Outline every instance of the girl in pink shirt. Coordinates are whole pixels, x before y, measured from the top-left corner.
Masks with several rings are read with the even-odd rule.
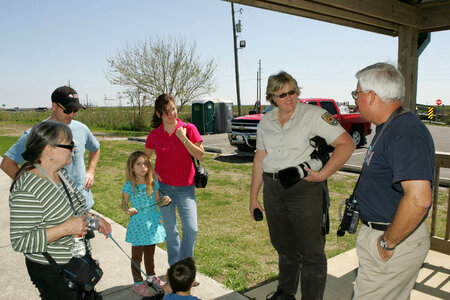
[[[150,132],[145,143],[145,152],[150,160],[154,152],[157,156],[154,165],[154,176],[160,183],[160,192],[170,197],[173,201],[160,209],[166,234],[166,240],[169,264],[170,266],[182,259],[194,256],[194,246],[198,229],[194,178],[195,170],[191,156],[201,161],[204,155],[203,141],[195,125],[183,122],[177,118],[177,111],[174,98],[168,94],[162,94],[156,99],[152,125],[155,129]],[[181,243],[178,230],[176,211],[177,209],[182,223],[183,233]]]

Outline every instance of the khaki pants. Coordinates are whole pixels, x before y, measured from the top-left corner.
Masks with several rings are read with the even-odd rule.
[[[359,263],[358,274],[354,286],[354,293],[353,300],[366,299],[399,300],[408,299],[416,281],[418,274],[427,255],[430,245],[429,234],[425,223],[423,222],[412,234],[395,248],[393,256],[386,262],[381,259],[378,252],[377,245],[378,237],[384,232],[372,229],[365,225],[362,225],[357,240],[356,247]]]

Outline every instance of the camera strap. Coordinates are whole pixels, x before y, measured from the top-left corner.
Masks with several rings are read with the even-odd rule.
[[[194,166],[195,167],[200,166],[200,163],[198,159],[196,159],[189,153],[192,159]],[[187,129],[186,127],[188,123],[185,123],[183,126],[183,128],[186,128],[186,136],[188,140],[190,140],[189,137],[188,132],[187,134]]]
[[[59,170],[57,172],[65,191],[68,197],[70,205],[75,215],[76,215],[76,212],[69,192],[66,185],[66,181],[65,177],[61,174]],[[56,268],[58,274],[63,272],[63,267],[62,267],[56,263],[56,262],[51,255],[47,252],[42,252],[43,256],[47,259],[48,262]],[[42,174],[54,185],[56,189],[60,191],[60,189],[56,183],[49,175],[46,171],[40,164],[37,163],[33,165],[38,169],[38,171]],[[86,249],[86,253],[90,252],[89,251],[87,247],[86,240],[84,240],[85,247]],[[76,193],[74,193],[78,200],[81,202],[78,197]],[[72,192],[74,192],[72,188]]]
[[[80,202],[81,206],[83,206],[80,199],[79,199],[77,194],[69,184],[63,174],[62,174],[59,169],[57,173],[62,185],[68,197],[69,202],[72,209],[75,215],[77,215],[77,213],[73,205],[73,204],[68,188],[73,192],[79,202]],[[54,185],[56,189],[60,191],[61,189],[40,164],[36,163],[34,165],[42,175],[43,175]]]
[[[56,262],[51,255],[47,252],[42,252],[43,255],[52,266],[56,268],[56,272],[59,274],[63,273],[64,268],[56,263]]]
[[[77,213],[73,204],[73,202],[71,196],[69,192],[68,187],[69,186],[71,190],[72,191],[82,207],[83,207],[82,203],[77,194],[70,186],[66,180],[66,178],[58,170],[58,176],[64,189],[69,201],[69,203],[73,212],[76,217]],[[39,164],[34,164],[34,166],[38,169],[40,173],[47,177],[48,181],[49,180],[59,191],[60,189],[56,183],[49,175],[43,167]],[[89,250],[87,246],[86,239],[84,239],[84,243],[86,251],[86,253],[89,253]],[[56,263],[47,252],[43,253],[43,255],[48,259],[46,255],[47,255]],[[50,259],[49,262],[51,263]]]
[[[147,278],[151,277],[145,273],[133,260],[123,249],[112,236],[111,233],[108,233],[108,236],[118,247],[127,257],[141,273]],[[152,282],[152,286],[159,292],[162,291],[157,285]]]
[[[74,207],[73,202],[67,187],[64,181],[60,176],[60,178],[61,182],[68,197],[69,201],[69,202],[74,213],[74,215],[77,215],[76,211]],[[90,252],[87,245],[86,238],[83,239],[86,252],[87,255]],[[82,204],[80,200],[76,194],[75,192],[75,196],[76,196],[78,201]]]
[[[321,227],[323,235],[325,235],[329,233],[330,224],[329,215],[329,194],[327,180],[323,181],[321,184],[323,191],[322,208],[321,223]]]
[[[69,202],[73,211],[76,216],[77,214],[77,213],[74,207],[73,202],[67,187],[63,180],[62,181],[61,176],[60,178],[61,182],[68,197]],[[75,192],[76,198],[81,202],[76,194]]]
[[[389,124],[393,119],[399,115],[408,112],[401,106],[395,110],[389,117],[383,125],[383,126],[379,134],[376,139],[369,147],[368,153],[369,152],[371,152],[375,146],[381,136]]]
[[[365,157],[368,157],[373,150],[373,149],[387,127],[388,127],[389,123],[399,115],[408,112],[401,106],[400,106],[392,113],[383,125],[383,126],[380,132],[374,142],[372,142],[367,151]],[[358,184],[360,180],[360,178],[364,168],[365,160],[362,165],[361,171],[353,191],[351,195],[352,198],[354,198],[355,192]]]

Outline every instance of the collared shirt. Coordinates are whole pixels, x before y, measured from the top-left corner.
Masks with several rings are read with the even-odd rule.
[[[263,168],[264,172],[277,172],[282,169],[300,164],[311,159],[310,154],[315,150],[309,143],[310,139],[317,135],[325,139],[328,145],[330,144],[345,131],[333,117],[325,110],[319,107],[302,103],[297,103],[294,112],[289,120],[282,127],[278,119],[279,108],[275,108],[263,116],[259,124],[257,132],[257,143],[256,148],[259,150],[265,150],[267,153],[263,161]]]

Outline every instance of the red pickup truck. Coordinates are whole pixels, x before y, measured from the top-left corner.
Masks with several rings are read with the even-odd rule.
[[[328,111],[341,125],[351,136],[358,148],[366,144],[366,139],[365,137],[371,133],[371,123],[366,121],[361,118],[359,113],[341,113],[341,112],[336,102],[332,99],[310,98],[306,99],[299,99],[300,102],[319,106]],[[231,145],[236,147],[240,151],[254,151],[256,147],[256,132],[258,124],[264,113],[265,113],[273,109],[273,105],[269,105],[263,112],[259,114],[255,112],[248,115],[238,117],[231,120],[231,131],[227,133]]]

